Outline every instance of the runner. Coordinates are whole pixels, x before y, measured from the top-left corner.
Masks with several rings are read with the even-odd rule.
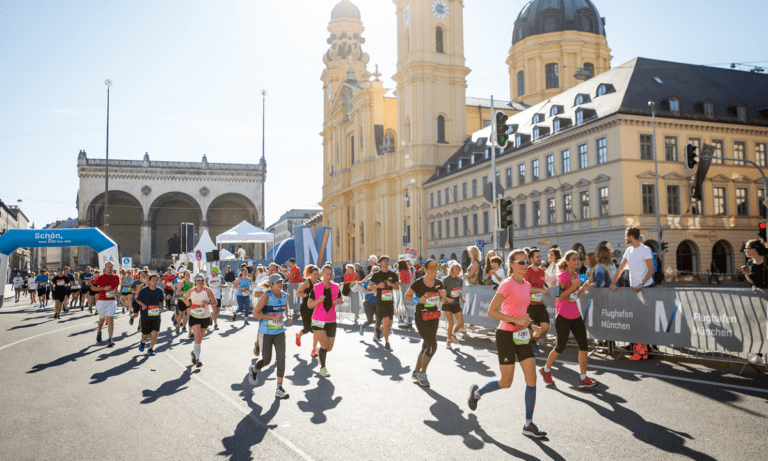
[[[189,319],[190,329],[194,335],[194,349],[191,353],[192,365],[198,368],[202,367],[202,362],[200,361],[201,349],[201,343],[206,329],[210,326],[212,313],[211,306],[216,305],[216,300],[211,290],[205,287],[205,276],[198,273],[195,277],[194,288],[187,291],[184,296],[183,301],[186,305],[190,306]]]
[[[114,264],[110,261],[106,261],[104,268],[104,274],[97,276],[92,284],[92,289],[98,293],[96,305],[96,311],[99,315],[97,339],[97,343],[100,343],[102,339],[101,331],[105,321],[107,321],[109,338],[107,347],[113,347],[114,319],[117,307],[116,297],[116,293],[120,285],[120,281],[119,276],[113,273]]]
[[[377,290],[370,286],[372,282],[371,277],[381,270],[378,265],[374,265],[371,269],[369,275],[365,277],[362,283],[364,298],[363,305],[365,314],[367,319],[366,322],[360,325],[360,336],[364,335],[364,331],[369,325],[374,324],[374,314],[375,316],[375,322],[373,338],[374,342],[379,342],[379,338],[377,332],[381,326],[381,317],[376,312],[376,296]]]
[[[36,276],[34,272],[30,272],[28,278],[28,290],[30,297],[30,302],[33,306],[36,302],[35,296],[37,292],[38,283],[36,279]]]
[[[526,271],[524,278],[527,282],[531,284],[531,299],[527,311],[532,320],[531,328],[532,332],[532,338],[530,343],[536,356],[540,353],[537,342],[540,338],[545,336],[548,332],[550,328],[549,315],[543,302],[543,295],[550,296],[550,291],[544,288],[546,273],[540,266],[542,258],[539,248],[532,248],[528,253],[528,257],[530,264]]]
[[[165,274],[161,278],[161,285],[164,290],[166,301],[166,306],[169,310],[171,307],[171,302],[174,296],[175,275],[172,272],[172,266],[169,266],[166,270]]]
[[[372,281],[377,290],[377,317],[382,319],[382,326],[376,330],[379,338],[381,337],[381,332],[383,332],[385,340],[385,350],[391,352],[392,350],[389,341],[389,333],[392,325],[394,314],[394,291],[398,286],[399,279],[396,273],[389,270],[389,258],[386,254],[379,257],[380,272],[372,275]]]
[[[69,273],[69,267],[65,267],[65,272],[70,280],[70,292],[69,296],[70,300],[69,307],[70,308],[76,307],[78,301],[80,297],[79,295],[80,291],[80,285],[78,279],[78,273]]]
[[[415,323],[418,331],[423,340],[422,348],[418,356],[412,377],[423,387],[431,387],[427,377],[427,368],[437,348],[436,334],[439,326],[440,312],[437,301],[445,299],[447,293],[441,281],[435,278],[440,267],[435,260],[429,259],[423,264],[426,271],[425,276],[415,280],[405,294],[405,299],[411,299],[416,306],[415,315]]]
[[[512,386],[516,357],[524,374],[526,384],[525,397],[525,415],[526,421],[522,431],[523,435],[539,438],[546,437],[546,432],[540,430],[532,421],[536,398],[536,366],[528,328],[532,321],[527,312],[531,291],[531,285],[523,279],[526,272],[527,260],[524,250],[512,250],[509,259],[512,276],[502,282],[493,299],[488,311],[488,316],[501,321],[496,331],[496,342],[501,375],[501,379],[487,382],[481,389],[478,385],[471,385],[468,403],[471,410],[476,411],[478,401],[484,394]]]
[[[236,289],[236,298],[238,307],[232,317],[233,322],[236,320],[238,312],[243,311],[245,325],[248,325],[248,319],[250,307],[250,277],[246,268],[242,268],[238,276],[233,283],[233,287]]]
[[[142,309],[140,304],[136,302],[136,297],[141,290],[146,286],[146,278],[149,274],[144,271],[139,271],[137,277],[131,284],[129,293],[125,295],[128,302],[132,309],[131,316],[129,322],[130,326],[134,324],[134,319],[138,317]],[[140,323],[137,330],[142,331],[142,324]],[[142,318],[140,322],[144,322]]]
[[[164,291],[158,287],[158,278],[157,274],[152,274],[147,276],[149,280],[149,285],[142,288],[135,297],[134,302],[140,306],[142,336],[139,346],[139,351],[143,352],[148,338],[150,339],[148,355],[153,357],[155,354],[154,347],[157,340],[161,324],[161,312],[166,312],[166,308],[162,307],[164,299]]]
[[[125,271],[125,275],[122,278],[121,294],[120,295],[119,302],[122,307],[122,312],[125,313],[126,309],[131,307],[130,300],[131,286],[134,280],[134,272],[131,268]]]
[[[47,273],[46,269],[41,269],[40,274],[36,278],[38,300],[40,303],[40,308],[44,308],[47,304],[48,300],[47,291],[49,279]]]
[[[19,272],[15,276],[12,281],[15,295],[15,303],[19,302],[23,287],[24,282],[24,278],[21,277]]]
[[[261,297],[254,308],[253,317],[259,320],[258,342],[263,353],[263,358],[249,368],[249,380],[252,385],[256,385],[259,371],[266,365],[271,363],[273,345],[276,354],[277,372],[277,387],[275,395],[277,399],[289,399],[289,394],[285,392],[282,386],[285,370],[286,338],[284,321],[286,317],[289,326],[292,322],[292,318],[288,316],[287,305],[287,294],[281,290],[283,285],[283,279],[277,274],[273,274],[263,285],[266,294]]]
[[[319,374],[323,377],[330,377],[326,364],[327,353],[333,349],[336,333],[336,306],[344,303],[339,286],[333,282],[334,268],[329,265],[325,265],[322,270],[322,282],[315,285],[310,293],[310,300],[307,307],[314,310],[311,322],[315,337],[320,344],[319,359],[321,367]]]
[[[219,268],[214,265],[211,269],[211,274],[208,278],[208,283],[209,287],[213,293],[216,300],[216,304],[213,308],[212,318],[214,323],[214,330],[218,330],[218,324],[217,320],[220,313],[222,295],[221,294],[221,288],[223,284],[223,280],[220,274]]]
[[[186,294],[192,289],[194,285],[191,281],[191,275],[188,270],[184,269],[175,287],[176,288],[177,308],[176,324],[175,326],[177,335],[187,331],[186,325],[188,319],[187,310],[189,306],[185,301]]]
[[[300,311],[303,326],[302,330],[296,333],[296,346],[301,347],[301,336],[312,331],[311,322],[313,311],[308,306],[308,297],[317,281],[319,277],[319,270],[317,266],[313,265],[309,265],[305,267],[304,280],[301,286],[297,289],[296,296],[301,298]],[[317,338],[313,338],[313,345],[311,353],[313,357],[317,356],[316,345],[317,347]]]
[[[565,349],[570,332],[572,331],[579,347],[578,359],[580,368],[580,378],[578,384],[579,388],[591,388],[600,384],[587,376],[588,354],[588,344],[585,326],[577,305],[576,300],[590,285],[588,281],[581,285],[577,272],[580,263],[578,253],[573,250],[569,250],[558,264],[560,272],[559,279],[560,294],[556,297],[556,320],[557,346],[549,354],[545,367],[540,370],[545,382],[549,385],[555,385],[551,375],[551,368],[559,356]]]
[[[68,278],[66,277],[63,269],[59,269],[57,275],[52,279],[53,289],[53,295],[55,303],[55,310],[54,319],[60,319],[63,306],[66,300],[67,291],[67,287],[70,283]]]
[[[93,276],[91,272],[91,267],[87,266],[84,272],[80,273],[79,277],[79,281],[81,285],[80,295],[80,299],[81,311],[83,310],[83,300],[87,304],[89,309],[89,314],[91,311],[91,305],[89,301],[90,293],[90,283]]]
[[[450,350],[452,344],[458,345],[459,341],[457,335],[460,330],[464,326],[462,306],[465,301],[462,294],[462,290],[463,282],[461,265],[456,261],[451,261],[448,270],[448,275],[441,281],[447,293],[445,300],[442,305],[442,310],[444,313],[447,323],[447,335],[446,348]]]

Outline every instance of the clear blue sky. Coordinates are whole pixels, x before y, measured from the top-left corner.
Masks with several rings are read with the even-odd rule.
[[[77,153],[83,148],[91,158],[105,158],[106,78],[112,79],[110,119],[110,159],[141,159],[146,151],[153,160],[200,161],[204,153],[211,162],[256,163],[261,156],[261,89],[266,89],[267,222],[271,224],[290,208],[316,207],[322,192],[322,88],[320,80],[331,11],[337,0],[229,1],[48,1],[0,0],[0,196],[9,205],[23,199],[22,210],[39,227],[57,219],[76,216],[75,201],[79,182],[76,166]],[[768,2],[739,0],[594,0],[606,23],[614,68],[638,56],[664,60],[724,67],[733,62],[768,68],[765,28]],[[525,2],[521,0],[464,0],[465,55],[469,69],[467,96],[509,98],[509,78],[506,63],[514,21]],[[364,50],[370,54],[369,72],[377,63],[386,87],[392,88],[396,62],[395,7],[390,0],[356,0],[366,29]]]

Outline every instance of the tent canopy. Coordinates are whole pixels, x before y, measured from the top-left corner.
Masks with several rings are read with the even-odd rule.
[[[244,220],[239,224],[233,228],[217,236],[216,243],[259,243],[274,242],[274,234],[263,230],[251,224]]]
[[[236,258],[234,254],[225,249],[221,249],[219,253],[220,257],[220,260],[235,260]]]
[[[217,249],[210,237],[208,230],[205,230],[203,234],[200,237],[198,243],[192,252],[193,256],[199,249],[203,256],[202,260],[207,262],[206,253],[211,252]]]

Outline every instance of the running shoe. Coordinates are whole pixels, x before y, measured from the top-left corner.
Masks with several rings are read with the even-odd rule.
[[[214,330],[218,330],[219,328],[220,327],[216,324],[215,326],[214,324]]]
[[[417,382],[419,381],[419,379],[420,373],[414,371],[412,374],[412,379]]]
[[[115,346],[115,343],[112,341],[111,337],[108,341],[107,347],[110,348]]]
[[[97,343],[100,343],[102,340],[102,336],[101,332],[98,332],[97,335],[97,339],[96,337]]]
[[[172,318],[172,323],[174,326],[174,328],[177,324],[176,318],[174,315]]]
[[[589,388],[596,387],[599,383],[596,381],[588,377],[587,377],[583,380],[579,380],[578,387],[583,389],[584,388]]]
[[[232,317],[232,321],[234,322],[237,318],[237,313],[235,312]]]
[[[362,324],[360,324],[359,327],[359,333],[362,337],[364,334],[364,328]]]
[[[197,368],[201,368],[203,364],[201,361],[197,361],[196,366]]]
[[[452,350],[451,345],[451,341],[449,338],[446,342],[446,347],[448,350]]]
[[[247,319],[247,317],[244,321],[244,325],[249,325],[249,323]]]
[[[140,343],[138,348],[140,352],[144,352],[145,345],[143,341],[141,342]]]
[[[289,394],[285,392],[282,388],[283,387],[279,387],[276,389],[275,398],[278,399],[287,399],[289,398]]]
[[[249,376],[248,374],[249,383],[253,386],[257,385],[258,381],[258,372],[255,366],[256,365],[251,364],[249,368]]]
[[[132,316],[129,320],[129,325],[133,325],[134,323],[134,319]]]
[[[70,310],[66,308],[65,307],[64,312],[65,314],[70,312]]]
[[[325,377],[330,377],[330,373],[328,371],[326,367],[322,367],[324,368],[321,368],[320,373],[319,371],[320,376]]]
[[[531,340],[530,343],[532,347],[533,351],[535,355],[540,355],[541,352],[539,348],[538,347],[537,343],[535,340]]]
[[[426,373],[422,373],[419,375],[419,379],[418,384],[423,387],[430,387],[430,384],[427,378],[427,374]]]
[[[299,332],[297,332],[296,335],[296,344],[299,348],[301,345],[301,336]]]
[[[374,331],[373,341],[378,342],[380,342],[380,340],[376,332]]]
[[[254,355],[258,357],[260,355],[260,351],[259,342],[257,341],[256,340],[255,344],[253,352],[254,352]]]
[[[393,350],[390,344],[391,343],[386,343],[384,347],[384,350],[390,352]]]
[[[554,385],[555,383],[552,377],[551,372],[545,372],[543,368],[539,370],[541,375],[542,375],[544,382],[548,385]]]
[[[452,335],[451,339],[452,343],[458,346],[459,342],[458,337],[456,335]]]
[[[187,330],[186,326],[183,326],[181,330],[182,333],[186,333],[187,331]]]
[[[81,307],[81,313],[84,309],[84,307],[83,306],[79,306]]]
[[[188,335],[188,339],[193,339],[194,337],[193,333],[190,331]]]
[[[547,436],[547,432],[540,430],[532,421],[524,426],[522,433],[524,435],[536,438],[543,438]]]
[[[194,352],[191,352],[191,358],[192,364],[193,366],[197,364],[197,360]]]
[[[312,349],[311,354],[312,357],[317,357],[317,354],[316,349]]]
[[[154,348],[150,348],[148,351],[148,356],[154,356],[156,355],[154,350],[152,349]]]
[[[476,385],[472,385],[470,389],[470,395],[468,399],[468,405],[471,410],[474,411],[476,410],[478,401],[479,401],[479,397],[477,396],[477,392],[480,386]]]

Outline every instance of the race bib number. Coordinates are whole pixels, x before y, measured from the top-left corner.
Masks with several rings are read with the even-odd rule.
[[[513,340],[515,344],[522,345],[528,344],[530,340],[530,333],[527,328],[523,330],[513,333]]]
[[[532,302],[541,303],[543,302],[543,294],[541,293],[534,293],[536,294],[531,294],[531,300]]]
[[[269,320],[268,325],[268,329],[273,330],[279,330],[283,329],[283,321],[281,320]]]
[[[439,302],[439,297],[437,294],[433,293],[429,293],[428,295],[427,293],[427,298],[424,306],[428,308],[437,306],[438,300]]]
[[[384,301],[393,301],[393,294],[392,290],[382,290],[381,295],[381,300]]]
[[[459,298],[461,294],[462,288],[460,287],[455,287],[451,292],[450,296],[453,298]]]
[[[173,283],[171,282],[166,282],[166,286],[169,288],[172,288],[173,287]]]
[[[57,286],[64,286],[65,284],[65,282],[63,281],[57,281]]]
[[[148,315],[151,316],[159,316],[160,314],[160,310],[158,306],[148,306]]]
[[[114,290],[112,291],[107,291],[105,295],[108,298],[114,298],[116,293]]]
[[[311,325],[311,326],[320,328],[324,328],[326,322],[313,319],[312,318]]]
[[[220,284],[219,282],[210,282],[210,288],[214,289],[219,288]]]
[[[576,302],[577,300],[577,293],[575,292],[570,295],[569,300],[571,302]]]
[[[206,311],[204,307],[196,307],[194,305],[190,312],[191,315],[197,317],[204,317]]]

